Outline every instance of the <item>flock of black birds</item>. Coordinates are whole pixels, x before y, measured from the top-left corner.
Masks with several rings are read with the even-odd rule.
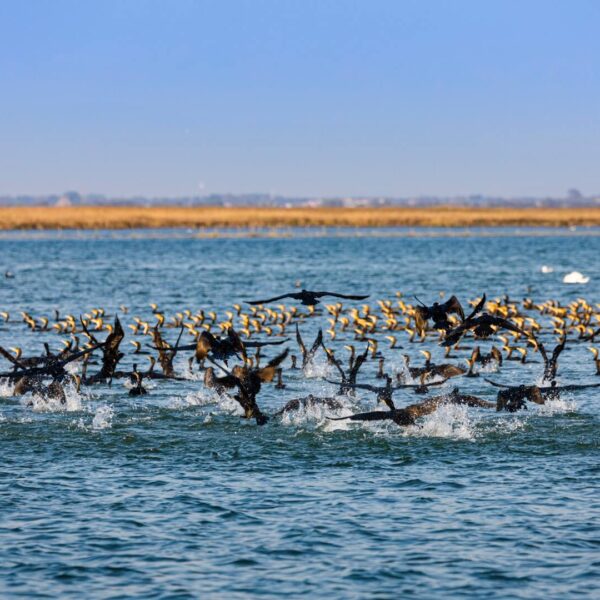
[[[232,310],[225,311],[226,319],[219,319],[216,312],[182,310],[170,318],[153,303],[151,319],[134,318],[127,307],[121,306],[121,320],[117,315],[111,324],[105,309],[96,309],[78,317],[54,311],[54,318],[36,317],[25,311],[17,321],[7,312],[0,312],[5,324],[24,323],[33,332],[54,333],[63,337],[64,348],[56,353],[46,340],[42,355],[24,357],[20,348],[0,349],[0,353],[12,366],[0,374],[0,378],[14,383],[13,396],[31,395],[46,401],[66,402],[65,385],[72,384],[79,391],[83,386],[110,385],[116,380],[129,380],[129,396],[147,395],[146,380],[190,381],[190,376],[175,371],[174,360],[180,352],[188,355],[188,370],[202,370],[204,387],[233,398],[243,409],[243,416],[263,426],[270,418],[259,406],[261,386],[272,383],[278,389],[285,389],[284,369],[305,371],[321,351],[337,377],[326,380],[339,387],[336,395],[321,397],[311,395],[291,400],[270,416],[277,416],[317,405],[334,410],[343,409],[342,395],[355,395],[358,390],[374,393],[380,409],[329,419],[357,421],[391,421],[400,426],[413,425],[442,406],[450,404],[512,412],[526,409],[529,402],[540,404],[559,398],[561,393],[599,387],[600,383],[558,385],[557,376],[560,355],[569,344],[593,343],[600,334],[600,305],[591,305],[582,297],[564,306],[552,299],[538,304],[528,297],[516,302],[506,296],[488,301],[485,294],[471,302],[468,315],[456,296],[427,305],[414,296],[414,305],[399,293],[392,299],[379,300],[375,309],[369,304],[347,308],[341,301],[364,301],[370,296],[303,291],[232,305]],[[506,385],[486,378],[497,398],[493,401],[460,392],[460,387],[399,407],[394,397],[400,392],[422,395],[446,383],[450,378],[473,377],[501,368],[507,359],[517,363],[537,362],[531,356],[540,356],[543,366],[536,383]],[[410,354],[400,342],[411,345],[437,342],[444,350],[447,363],[433,364],[430,350],[420,350],[426,359],[422,366],[411,366]],[[127,316],[132,335],[148,339],[146,343],[133,339],[132,368],[121,369],[125,331],[120,321]],[[326,317],[329,328],[320,327],[312,344],[306,346],[300,328],[307,320]],[[358,382],[360,370],[367,361],[376,361],[379,384]],[[263,364],[263,352],[291,341],[288,329],[292,328],[297,345],[296,352],[287,347]],[[395,374],[387,368],[388,352],[403,351],[405,368]],[[351,356],[346,360],[324,339],[327,334],[331,341],[344,339]],[[596,376],[600,374],[599,351],[592,345]],[[466,350],[466,367],[450,361]],[[480,345],[488,340],[503,343],[483,352]],[[298,301],[301,307],[272,304],[286,299]],[[145,354],[151,365],[144,371],[138,365]],[[166,340],[168,330],[177,330],[175,343]],[[181,343],[184,333],[193,337],[193,343]],[[319,306],[327,297],[336,301]],[[553,350],[545,348],[552,337]]]

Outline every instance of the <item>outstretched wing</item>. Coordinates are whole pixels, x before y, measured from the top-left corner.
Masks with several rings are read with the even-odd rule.
[[[248,341],[242,343],[247,348],[249,347],[254,348],[258,348],[268,346],[281,345],[289,341],[289,337],[279,341],[266,341],[262,342],[254,341],[255,342]]]
[[[360,413],[352,415],[345,417],[340,417],[334,418],[330,417],[329,420],[335,420],[337,421],[342,420],[365,421],[376,421],[389,420],[393,419],[393,415],[392,411],[372,411],[370,412]]]
[[[363,353],[357,356],[352,367],[350,371],[349,378],[350,382],[354,383],[361,367],[366,360],[369,349],[368,344]]]
[[[323,347],[328,359],[328,362],[336,367],[340,374],[344,383],[346,380],[346,375],[344,371],[341,366],[340,362],[336,359],[332,351],[323,345]],[[334,383],[333,381],[329,383]],[[343,384],[338,384],[341,385]]]
[[[506,329],[516,332],[527,337],[529,333],[515,325],[510,321],[501,317],[490,316],[489,320],[490,324]]]
[[[507,389],[511,387],[505,384],[501,384],[487,378],[484,378],[486,382],[487,382],[496,387]]]
[[[471,313],[467,316],[466,321],[468,321],[474,318],[478,313],[482,311],[483,307],[485,306],[486,298],[486,294],[484,293],[482,297]]]
[[[330,292],[324,291],[317,292],[312,292],[315,297],[331,296],[345,299],[356,300],[363,300],[369,298],[369,295],[347,295]]]
[[[465,405],[470,407],[491,408],[496,408],[496,403],[485,400],[473,395],[463,394],[457,393],[459,394],[449,395],[448,402],[452,404]]]
[[[277,371],[277,367],[284,361],[288,354],[289,350],[287,348],[286,350],[273,359],[264,367],[257,370],[256,373],[259,378],[262,382],[272,382]]]
[[[459,341],[463,335],[469,328],[474,326],[475,324],[469,321],[470,316],[462,323],[456,327],[447,332],[443,340],[440,345],[444,347],[452,346],[459,342]]]
[[[228,375],[220,377],[215,377],[214,383],[220,386],[230,389],[235,387],[239,385],[239,381],[238,378],[232,375]]]
[[[542,342],[538,340],[534,333],[532,331],[531,336],[531,337],[534,343],[535,347],[540,353],[544,362],[545,365],[549,364],[548,363],[548,358],[546,350]]]
[[[285,298],[296,298],[297,294],[289,294],[289,293],[267,299],[261,300],[249,301],[245,301],[245,303],[252,305],[265,304],[269,303]]]
[[[448,314],[452,313],[456,314],[460,316],[461,320],[465,319],[464,311],[457,297],[454,294],[447,302],[442,305],[444,312]]]
[[[592,333],[585,336],[581,338],[582,340],[587,341],[594,339],[596,336],[600,335],[600,328],[598,328]]]
[[[310,351],[308,355],[312,358],[315,354],[320,346],[321,346],[323,337],[322,329],[319,329],[318,333],[314,341]]]
[[[564,349],[566,344],[567,339],[565,336],[563,339],[555,348],[552,355],[551,362],[552,364],[556,364],[557,361],[561,353]]]
[[[296,339],[302,354],[305,358],[307,350],[299,330],[298,323],[296,323]]]
[[[502,353],[501,353],[499,349],[494,346],[491,349],[490,353],[493,358],[500,364],[498,365],[502,365],[503,361]]]
[[[228,339],[231,343],[233,349],[236,354],[241,354],[244,358],[246,355],[245,346],[238,333],[233,329],[235,328],[231,327],[227,331]]]
[[[383,388],[379,388],[371,385],[366,384],[346,383],[344,381],[340,382],[326,379],[327,382],[337,385],[343,386],[348,388],[357,389],[364,389],[370,391],[376,392],[380,392]]]
[[[448,377],[439,381],[434,382],[430,382],[415,384],[400,384],[392,387],[394,389],[404,389],[425,388],[442,385],[448,381]]]
[[[587,384],[577,384],[562,386],[559,389],[562,391],[576,391],[584,389],[591,388],[600,387],[600,381],[599,383]],[[550,387],[546,387],[541,389],[544,391],[548,391],[554,389]]]

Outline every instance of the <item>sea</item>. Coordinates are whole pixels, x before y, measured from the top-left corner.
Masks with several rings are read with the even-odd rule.
[[[0,378],[0,594],[1,598],[172,599],[203,598],[424,598],[549,599],[600,598],[600,389],[566,393],[560,399],[513,414],[449,405],[405,428],[390,422],[335,421],[330,419],[376,408],[376,395],[366,390],[338,397],[343,408],[310,407],[272,419],[262,427],[244,418],[236,400],[204,388],[202,371],[188,363],[191,352],[178,353],[174,369],[184,380],[146,380],[147,396],[131,397],[126,379],[80,389],[68,385],[66,405],[32,396],[14,397],[12,382]],[[178,313],[203,311],[215,334],[236,303],[248,314],[247,301],[306,289],[370,295],[367,301],[343,301],[343,307],[381,316],[379,300],[416,305],[456,296],[466,308],[484,293],[491,299],[571,302],[583,297],[600,312],[600,229],[431,229],[231,231],[174,230],[15,232],[0,233],[0,312],[0,345],[33,356],[61,349],[68,336],[56,332],[55,320],[103,309],[105,324],[119,316],[126,331],[121,368],[147,370],[149,354],[135,354],[131,341],[141,341],[143,352],[156,353],[149,337],[133,334],[134,317],[154,325],[153,303],[165,317],[164,338],[175,345],[179,330],[167,326]],[[293,398],[336,396],[338,374],[320,350],[303,371],[284,363],[283,391],[265,383],[257,401],[269,415]],[[448,360],[434,335],[423,345],[399,331],[394,349],[383,331],[375,335],[387,372],[394,375],[425,361],[420,350],[430,349],[433,361],[464,365],[476,342],[468,336]],[[430,393],[448,393],[454,388],[494,401],[497,391],[485,378],[512,385],[540,383],[543,364],[530,347],[526,362],[506,361],[474,378],[454,378]],[[353,345],[357,353],[365,347],[351,327],[331,337],[327,297],[312,316],[300,320],[300,331],[308,346],[322,327],[325,344],[345,363]],[[559,384],[600,383],[589,346],[572,332],[559,362]],[[293,326],[270,337],[255,332],[250,340],[285,340],[283,345],[263,349],[264,361],[286,348],[299,355]],[[359,382],[377,384],[378,359],[372,358],[359,373]],[[555,343],[550,317],[532,313],[544,326],[542,338],[551,350]],[[423,399],[404,389],[394,396],[400,407]],[[49,322],[33,331],[24,323],[22,312]],[[582,272],[588,283],[563,283],[565,274]],[[479,343],[484,351],[504,344],[495,336]],[[307,308],[288,298],[280,302],[307,314]],[[2,358],[0,371],[9,372],[13,366]]]

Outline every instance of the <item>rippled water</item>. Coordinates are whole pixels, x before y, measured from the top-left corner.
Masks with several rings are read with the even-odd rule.
[[[327,421],[327,412],[316,409],[259,426],[241,419],[236,406],[205,391],[200,380],[152,383],[149,396],[132,400],[121,382],[70,393],[67,408],[39,403],[31,407],[11,396],[11,385],[0,385],[0,587],[1,596],[103,598],[290,597],[552,598],[600,596],[599,392],[579,393],[520,414],[499,414],[459,407],[445,408],[413,428]],[[600,303],[600,237],[592,231],[578,236],[488,234],[451,237],[413,234],[370,237],[321,236],[298,239],[204,239],[167,235],[19,235],[0,239],[1,265],[16,275],[0,283],[0,309],[11,312],[11,320],[0,327],[0,345],[22,345],[25,354],[40,354],[45,340],[58,350],[61,338],[53,333],[29,333],[17,314],[22,310],[51,317],[54,307],[77,315],[100,305],[112,314],[124,303],[134,314],[149,318],[151,301],[170,314],[182,308],[227,311],[233,302],[291,290],[298,279],[306,287],[370,293],[372,299],[394,298],[397,291],[433,300],[444,289],[466,300],[482,293],[567,301],[581,296]],[[259,401],[267,412],[298,396],[336,392],[322,377],[330,373],[321,354],[307,378],[287,369],[283,393],[266,385]],[[559,373],[561,382],[594,381],[594,365],[584,343],[565,350]],[[540,363],[506,364],[495,379],[531,383],[540,377]],[[403,339],[403,353],[382,346],[389,368],[400,369],[404,351],[419,363],[419,348]],[[457,381],[462,388],[492,400],[494,392],[481,378]],[[373,395],[357,394],[337,415],[373,406]],[[576,269],[591,277],[587,285],[563,285],[563,274]],[[304,324],[309,339],[326,320],[326,314]],[[361,379],[372,380],[377,365],[369,362]],[[178,357],[177,370],[187,372],[187,357]],[[555,267],[552,274],[541,274],[541,264]],[[346,338],[335,341],[341,356]],[[415,396],[397,396],[400,402],[414,401]]]

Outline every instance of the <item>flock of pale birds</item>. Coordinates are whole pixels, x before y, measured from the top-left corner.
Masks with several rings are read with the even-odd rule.
[[[326,380],[340,387],[337,394],[326,397],[308,396],[291,400],[270,416],[279,416],[316,405],[335,410],[343,407],[341,397],[362,391],[374,393],[380,409],[330,419],[334,420],[369,421],[392,421],[400,426],[414,425],[419,418],[449,404],[512,412],[527,408],[528,402],[543,404],[565,392],[600,386],[596,383],[560,386],[556,380],[560,354],[571,344],[586,343],[593,355],[594,367],[589,374],[600,375],[600,355],[592,344],[600,334],[600,305],[592,305],[580,298],[565,305],[551,299],[539,304],[528,298],[518,301],[505,297],[487,300],[485,295],[470,302],[466,311],[456,297],[428,305],[415,297],[410,300],[398,292],[394,298],[348,307],[342,302],[363,302],[369,297],[303,290],[266,299],[235,304],[220,319],[216,312],[183,310],[169,317],[154,303],[151,318],[134,317],[125,305],[120,307],[121,317],[112,317],[99,307],[81,316],[54,314],[51,318],[23,312],[17,318],[6,312],[0,312],[6,326],[26,326],[33,332],[52,332],[62,338],[64,348],[54,352],[46,340],[42,354],[25,357],[19,347],[0,348],[0,355],[10,363],[0,376],[14,384],[12,395],[36,397],[44,402],[66,403],[65,385],[86,386],[111,385],[114,380],[129,379],[129,396],[147,395],[146,380],[190,381],[189,375],[175,372],[174,359],[180,353],[188,356],[188,370],[201,369],[205,387],[234,399],[242,407],[244,417],[262,425],[270,419],[259,407],[261,386],[272,383],[276,389],[285,389],[284,375],[291,370],[306,371],[321,351],[336,377]],[[459,388],[399,407],[393,397],[401,390],[411,394],[427,394],[452,378],[477,377],[502,368],[506,360],[515,363],[539,362],[542,366],[536,384],[505,385],[486,379],[497,391],[494,402],[461,392]],[[437,342],[445,351],[444,363],[432,363],[430,350],[420,350],[425,360],[418,366],[411,363],[409,348],[423,348]],[[319,329],[313,344],[305,345],[300,329],[313,318],[329,325]],[[121,320],[129,320],[132,368],[122,369],[125,333]],[[362,365],[375,360],[377,383],[365,383],[358,380]],[[401,351],[405,367],[395,374],[388,366],[390,353]],[[291,341],[290,333],[297,341],[297,350],[278,348]],[[278,353],[268,361],[262,356],[272,348]],[[489,339],[495,344],[482,351],[482,343]],[[341,359],[339,342],[350,355]],[[142,358],[149,361],[146,369],[137,368]],[[331,298],[333,302],[320,304],[322,298]],[[280,302],[286,299],[293,301],[292,306]]]

